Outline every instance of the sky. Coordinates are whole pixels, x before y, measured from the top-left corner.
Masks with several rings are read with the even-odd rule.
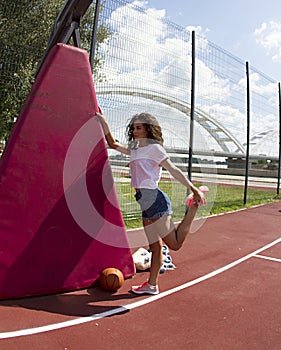
[[[173,22],[186,28],[194,27],[197,34],[204,35],[210,41],[243,60],[247,61],[258,70],[277,81],[281,80],[281,0],[237,0],[233,1],[219,0],[147,0],[146,7],[164,11],[167,18]]]

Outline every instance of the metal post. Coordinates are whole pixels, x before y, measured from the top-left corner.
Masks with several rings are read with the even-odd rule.
[[[90,66],[93,73],[94,61],[95,53],[97,37],[98,22],[99,18],[100,10],[100,0],[96,0],[94,17],[94,21],[92,33],[92,38],[90,52],[90,56],[89,58],[90,62]]]
[[[48,44],[43,57],[37,67],[35,74],[37,76],[48,54],[54,45],[58,43],[67,43],[73,34],[74,42],[76,46],[80,46],[79,25],[81,19],[85,14],[93,0],[66,0],[64,5],[61,11],[58,15],[55,21],[51,34],[49,38]]]
[[[191,98],[190,119],[190,130],[189,151],[189,155],[188,174],[190,181],[192,177],[192,168],[193,148],[194,127],[194,116],[195,96],[195,31],[192,31],[192,58],[191,85]]]
[[[280,189],[279,191],[280,183],[280,176],[281,158],[281,96],[280,85],[280,81],[278,84],[278,88],[279,106],[279,152],[278,169],[278,173],[277,190],[277,197],[279,197]]]
[[[250,136],[250,90],[249,71],[249,64],[250,63],[246,62],[246,70],[247,90],[247,102],[246,100],[247,106],[247,135],[246,154],[246,158],[245,177],[244,196],[244,206],[247,202],[248,180],[249,168],[249,156]]]

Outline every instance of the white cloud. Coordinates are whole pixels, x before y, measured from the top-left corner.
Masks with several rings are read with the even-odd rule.
[[[220,78],[201,60],[197,59],[196,62],[196,69],[198,73],[197,80],[196,94],[199,99],[201,98],[210,100],[223,101],[227,100],[231,93],[230,90],[230,85],[228,80]]]
[[[202,26],[189,26],[185,27],[185,29],[191,32],[194,31],[198,34],[203,37],[206,37],[208,32],[211,31],[208,28],[204,29],[203,30]]]
[[[267,54],[272,56],[272,59],[276,61],[281,63],[281,22],[269,21],[270,22],[265,22],[261,24],[261,26],[254,31],[254,35],[256,39],[256,42],[267,50]]]
[[[207,50],[208,43],[201,27],[187,27],[185,34],[177,30],[173,31],[164,19],[166,14],[165,10],[157,10],[153,8],[146,8],[147,1],[134,1],[134,2],[117,8],[108,19],[108,23],[115,33],[109,42],[104,44],[104,50],[106,53],[106,61],[104,67],[108,81],[114,82],[119,84],[123,81],[127,85],[147,87],[157,90],[161,89],[169,94],[186,95],[190,88],[191,52],[191,31],[196,29],[196,35],[200,32],[200,38],[197,48],[201,53]],[[203,81],[205,86],[210,86],[202,96],[209,94],[208,99],[215,96],[221,100],[229,96],[229,89],[227,81],[216,76],[212,70],[201,60],[197,59],[196,66],[199,73],[198,84]],[[199,95],[203,89],[197,89]],[[137,11],[135,6],[138,6]]]
[[[144,99],[140,100],[139,94],[125,94],[124,91],[135,91],[146,90],[155,99],[148,102],[149,109],[161,110],[156,97],[162,94],[177,99],[182,99],[189,102],[191,59],[191,31],[196,29],[196,34],[200,33],[200,40],[197,40],[196,79],[196,106],[222,125],[229,131],[242,143],[244,142],[246,121],[245,110],[245,94],[246,84],[244,78],[239,81],[232,79],[232,75],[223,74],[218,75],[213,65],[208,66],[212,53],[206,36],[201,27],[187,27],[185,33],[173,29],[165,20],[165,10],[147,9],[147,1],[136,1],[117,8],[107,19],[107,23],[114,33],[108,42],[103,44],[106,59],[103,68],[107,81],[108,89],[119,86],[124,87],[123,91],[125,103],[122,99],[117,102],[112,113],[124,114],[124,123],[133,111],[137,113],[138,108],[144,108],[148,101]],[[275,28],[276,34],[269,30],[268,24],[264,23],[255,33],[258,42],[268,50],[278,49],[278,42],[281,48],[281,23],[279,32],[277,22]],[[258,74],[251,74],[251,87],[252,91],[270,100],[275,94],[276,85],[260,81]],[[252,133],[262,130],[265,120],[274,121],[269,111],[260,111],[270,117],[264,117],[257,115],[253,122]],[[170,109],[166,106],[163,110],[163,115],[169,115],[170,121],[173,116],[174,125],[178,117],[182,118],[179,111]],[[119,118],[116,128],[122,126]],[[97,89],[102,88],[102,84],[97,84]],[[221,68],[228,69],[226,64]],[[274,28],[271,21],[270,29]]]
[[[271,83],[267,82],[265,85],[262,80],[260,75],[256,73],[252,73],[251,75],[250,73],[250,86],[251,92],[267,98],[269,99],[274,106],[277,103],[276,94],[277,88],[276,83]]]
[[[261,76],[261,75],[255,72],[250,74],[249,78],[250,82],[250,87],[251,93],[255,93],[268,99],[273,106],[276,105],[277,101],[276,96],[277,86],[275,82],[264,81]],[[246,78],[244,78],[239,81],[237,85],[232,88],[242,91],[245,91],[247,85]]]

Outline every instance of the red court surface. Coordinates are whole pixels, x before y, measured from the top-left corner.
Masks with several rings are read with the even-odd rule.
[[[156,296],[135,296],[129,292],[131,285],[140,283],[149,276],[147,272],[138,273],[132,278],[126,280],[122,288],[116,294],[111,294],[97,287],[64,294],[0,301],[0,350],[32,349],[41,350],[136,349],[249,350],[281,350],[281,202],[270,204],[223,215],[208,218],[197,232],[189,236],[184,246],[179,252],[170,252],[177,269],[173,271],[167,271],[160,276],[160,294]]]

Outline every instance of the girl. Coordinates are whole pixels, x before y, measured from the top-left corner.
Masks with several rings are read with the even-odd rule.
[[[163,147],[163,140],[161,128],[155,117],[147,113],[143,113],[133,116],[127,127],[126,131],[128,142],[128,146],[123,145],[116,141],[110,130],[104,115],[97,113],[96,115],[102,126],[108,145],[112,148],[122,153],[130,156],[131,186],[135,188],[136,192],[135,196],[142,210],[142,219],[145,232],[148,240],[151,253],[151,263],[149,279],[141,285],[132,287],[132,292],[139,294],[159,294],[158,281],[160,269],[162,265],[162,240],[172,250],[179,250],[190,230],[191,225],[199,206],[205,202],[204,194],[189,181],[180,169],[172,163]],[[194,198],[193,204],[176,229],[171,217],[172,212],[170,200],[166,193],[157,188],[161,176],[162,166],[178,181],[193,192]]]

